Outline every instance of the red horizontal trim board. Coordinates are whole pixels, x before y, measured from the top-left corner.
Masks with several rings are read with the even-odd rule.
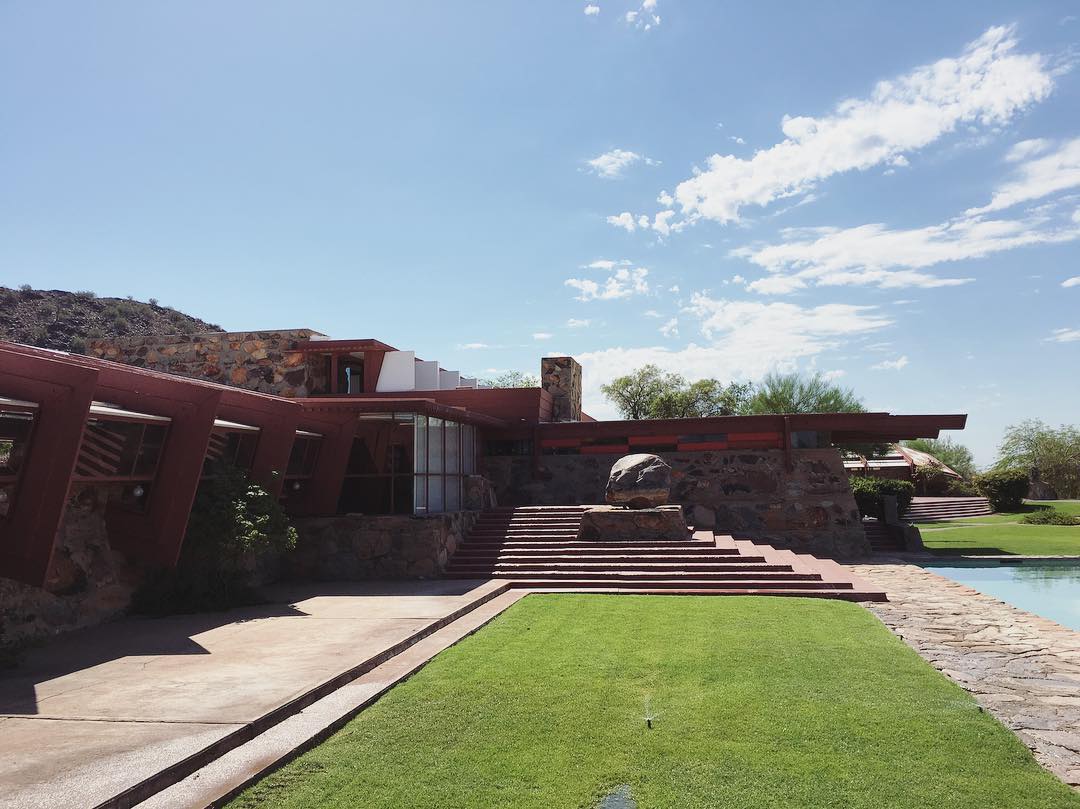
[[[758,433],[729,433],[728,440],[731,443],[753,441],[781,441],[783,437],[781,433],[771,432],[760,432]]]
[[[541,440],[540,445],[543,448],[568,447],[576,447],[580,446],[582,442],[581,439],[548,439],[546,440]]]
[[[625,454],[629,452],[629,445],[593,445],[591,446],[583,446],[579,449],[581,454]]]
[[[692,442],[688,443],[679,443],[676,450],[682,452],[697,451],[704,451],[725,450],[729,448],[727,442]]]
[[[646,445],[656,445],[671,444],[673,445],[678,443],[678,435],[645,435],[643,436],[629,436],[629,446]]]

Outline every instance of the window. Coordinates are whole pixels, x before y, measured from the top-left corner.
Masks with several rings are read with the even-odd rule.
[[[30,412],[0,412],[0,518],[7,517],[14,504],[20,472],[29,449],[30,438],[35,416]]]
[[[414,418],[412,414],[375,414],[361,418],[353,441],[337,509],[341,513],[388,514],[412,514],[414,509],[413,467],[414,463]]]
[[[247,430],[243,431],[215,429],[211,434],[204,462],[203,477],[213,475],[215,467],[222,465],[236,466],[241,469],[250,470],[253,464],[259,436],[258,431]]]

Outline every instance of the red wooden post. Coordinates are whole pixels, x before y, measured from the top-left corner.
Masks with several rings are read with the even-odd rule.
[[[0,394],[37,403],[38,407],[29,451],[23,464],[14,501],[7,519],[0,522],[0,576],[41,587],[45,582],[52,556],[55,539],[63,517],[71,477],[77,459],[87,415],[98,374],[93,369],[70,366],[58,358],[36,357],[5,347],[0,349]]]
[[[300,404],[292,400],[235,389],[223,390],[218,412],[220,418],[257,427],[260,431],[250,472],[252,481],[262,486],[275,498],[281,494],[285,473],[302,410]]]

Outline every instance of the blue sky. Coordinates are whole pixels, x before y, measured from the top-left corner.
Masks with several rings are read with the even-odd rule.
[[[654,0],[573,2],[61,3],[38,0],[0,5],[0,282],[157,299],[231,329],[309,326],[338,337],[376,337],[472,375],[537,368],[544,353],[573,353],[586,367],[586,406],[597,416],[612,416],[599,384],[650,360],[695,378],[754,379],[773,368],[821,371],[856,389],[872,408],[900,412],[969,412],[969,428],[961,437],[988,464],[1005,425],[1025,418],[1080,423],[1080,5],[1073,3],[736,3]]]

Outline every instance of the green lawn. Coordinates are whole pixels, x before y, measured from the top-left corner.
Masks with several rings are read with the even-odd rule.
[[[1007,554],[1018,555],[1080,555],[1080,527],[1026,525],[1019,522],[1026,513],[1047,508],[1053,508],[1065,513],[1080,516],[1080,501],[1028,501],[1023,511],[974,518],[918,524],[926,548],[935,554],[946,555],[966,554],[971,555]]]
[[[932,669],[864,609],[852,604],[813,599],[530,595],[481,631],[450,649],[359,716],[334,737],[243,793],[233,807],[449,807],[591,807],[614,787],[628,783],[640,809],[671,807],[898,809],[1051,809],[1080,806],[1080,797],[1036,765],[1027,749],[957,686]],[[646,701],[657,716],[652,731],[644,723]]]

